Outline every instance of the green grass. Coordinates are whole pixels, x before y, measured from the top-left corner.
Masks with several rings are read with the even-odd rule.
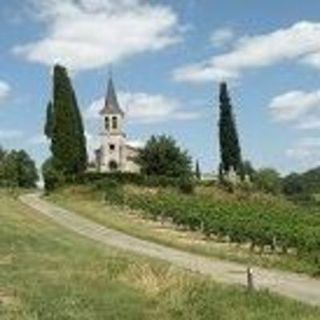
[[[191,252],[247,264],[255,265],[267,268],[274,268],[313,275],[316,271],[315,266],[306,259],[299,259],[296,255],[290,254],[280,254],[267,252],[263,253],[252,253],[247,245],[232,244],[219,241],[214,241],[214,239],[207,240],[201,233],[182,230],[176,230],[175,227],[167,223],[163,225],[159,222],[155,222],[142,217],[146,216],[136,211],[129,210],[119,207],[106,205],[104,198],[102,193],[93,191],[92,188],[83,186],[75,186],[62,189],[58,192],[51,195],[50,199],[58,204],[82,214],[82,215],[106,226],[129,234],[140,238],[149,240]],[[218,192],[214,197],[226,197]]]
[[[6,194],[0,192],[0,320],[19,320],[55,320],[138,319],[229,319],[269,319],[289,320],[302,319],[319,319],[319,309],[309,307],[293,301],[264,292],[249,294],[243,289],[218,285],[204,277],[184,273],[166,264],[108,249],[62,229],[24,206]]]

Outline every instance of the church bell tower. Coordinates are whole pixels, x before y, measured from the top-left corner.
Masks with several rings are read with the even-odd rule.
[[[101,134],[102,140],[102,145],[100,151],[100,159],[99,168],[101,172],[109,172],[122,171],[125,166],[125,137],[123,130],[124,113],[121,109],[117,97],[112,78],[110,77],[108,85],[108,89],[103,108],[100,112],[102,120],[102,130]]]

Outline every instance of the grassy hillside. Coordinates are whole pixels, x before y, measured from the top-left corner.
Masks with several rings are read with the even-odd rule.
[[[226,259],[268,267],[273,267],[316,275],[319,271],[319,262],[314,254],[297,254],[297,250],[288,247],[287,253],[283,253],[280,243],[286,244],[288,239],[282,235],[290,234],[293,240],[303,232],[307,235],[312,235],[312,239],[318,242],[320,231],[319,214],[304,212],[300,215],[296,213],[296,207],[284,200],[262,195],[247,196],[243,194],[230,194],[215,188],[202,188],[194,195],[189,196],[179,195],[175,190],[167,189],[163,190],[159,193],[156,189],[148,189],[141,187],[126,186],[121,191],[114,192],[110,190],[96,190],[92,187],[78,186],[79,187],[66,188],[51,196],[53,200],[105,225],[142,238],[150,239],[157,242],[210,256],[215,256]],[[272,237],[272,229],[278,234],[277,245],[272,252],[269,242],[262,247],[259,242],[254,251],[250,250],[251,245],[247,237],[252,235],[259,240],[265,241]],[[220,234],[205,235],[201,228],[201,218],[208,224],[209,230]],[[113,203],[125,202],[126,206],[109,207],[105,201]],[[224,233],[232,231],[233,243]],[[193,222],[196,227],[191,229]],[[128,206],[134,209],[128,211]],[[305,244],[315,244],[311,241]]]
[[[164,264],[102,248],[97,245],[70,233],[52,224],[5,194],[0,194],[0,320],[16,319],[30,320],[99,319],[236,319],[311,319],[318,319],[319,310],[266,293],[251,295],[239,288],[219,286],[207,279],[184,274]]]

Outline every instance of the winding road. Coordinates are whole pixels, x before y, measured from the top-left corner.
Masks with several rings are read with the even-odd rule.
[[[136,238],[114,230],[105,227],[89,220],[75,213],[57,206],[42,199],[39,194],[27,194],[20,197],[21,202],[49,218],[58,224],[81,235],[110,247],[110,246],[137,254],[159,259],[166,261],[184,269],[211,276],[215,281],[228,284],[247,285],[247,267],[241,264],[205,257],[175,249]],[[253,268],[253,280],[255,288],[260,289],[265,289],[294,299],[312,305],[320,306],[320,280],[311,278],[305,275],[300,275],[294,273],[258,268]]]

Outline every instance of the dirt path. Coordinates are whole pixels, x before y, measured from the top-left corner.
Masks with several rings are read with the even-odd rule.
[[[230,284],[237,284],[246,285],[246,266],[239,264],[201,256],[138,239],[120,232],[112,230],[91,221],[76,214],[41,199],[39,195],[36,194],[22,195],[19,199],[25,204],[43,214],[62,226],[86,237],[106,245],[154,258],[162,259],[179,267],[206,275],[210,275],[215,281]],[[256,288],[269,290],[306,303],[320,306],[320,280],[316,280],[303,275],[273,270],[269,270],[261,268],[253,268],[254,284]]]

